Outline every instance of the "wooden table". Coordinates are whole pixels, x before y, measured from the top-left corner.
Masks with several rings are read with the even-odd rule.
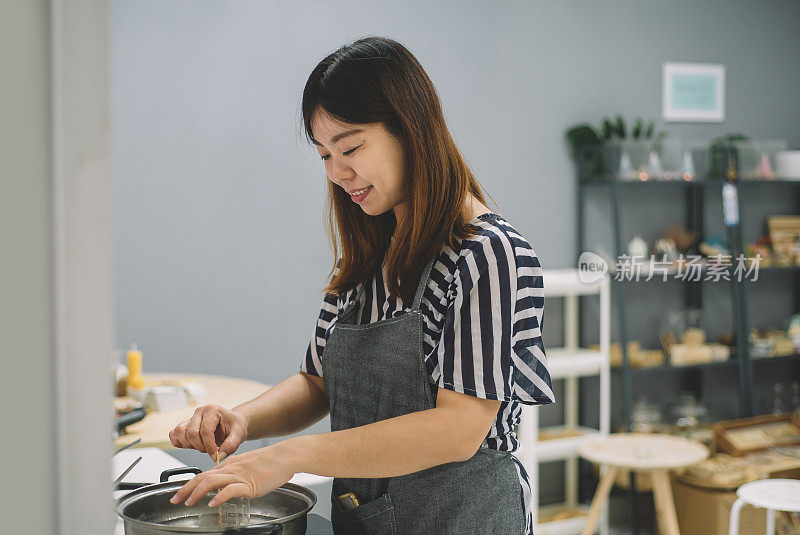
[[[211,403],[220,405],[228,409],[258,396],[270,388],[270,386],[256,381],[238,378],[208,375],[192,374],[162,373],[164,374],[143,374],[146,384],[161,382],[184,382],[195,381],[203,384],[207,393],[201,404],[190,404],[185,408],[156,412],[149,412],[143,420],[127,427],[127,432],[115,440],[115,448],[121,447],[141,437],[141,441],[136,447],[155,447],[163,449],[173,449],[168,433],[179,423],[191,417],[197,407]]]
[[[606,466],[592,501],[583,535],[591,535],[594,531],[599,517],[600,509],[607,499],[618,470],[623,469],[649,472],[652,478],[655,507],[659,526],[659,532],[668,535],[679,535],[678,523],[668,474],[668,470],[694,464],[706,458],[709,453],[706,447],[699,443],[682,437],[657,434],[631,433],[617,433],[604,438],[583,443],[579,448],[579,455],[590,461]]]

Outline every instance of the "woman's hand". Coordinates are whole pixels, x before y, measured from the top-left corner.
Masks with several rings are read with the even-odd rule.
[[[247,438],[248,430],[248,423],[245,417],[238,413],[213,404],[198,407],[191,418],[179,424],[169,433],[170,441],[175,447],[193,449],[209,454],[215,461],[218,447],[220,460],[234,453]]]
[[[219,493],[209,502],[209,506],[214,507],[236,497],[254,498],[262,496],[286,483],[295,473],[290,453],[291,448],[286,445],[291,439],[270,446],[233,456],[211,469],[196,476],[181,487],[169,501],[174,504],[184,502],[188,506],[194,505],[209,492],[215,489],[221,489]]]

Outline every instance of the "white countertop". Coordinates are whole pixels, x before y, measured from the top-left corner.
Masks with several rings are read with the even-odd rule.
[[[121,475],[128,466],[141,456],[142,459],[123,480],[123,482],[138,483],[154,483],[159,481],[161,472],[167,469],[183,467],[187,466],[162,450],[157,448],[132,448],[119,453],[112,458],[112,481]],[[114,513],[117,520],[114,535],[124,535],[124,526],[121,518]],[[114,500],[130,491],[123,490],[114,492]],[[176,476],[177,479],[190,479],[192,474]]]

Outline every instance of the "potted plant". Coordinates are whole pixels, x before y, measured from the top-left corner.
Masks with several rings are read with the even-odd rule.
[[[601,181],[610,179],[610,173],[617,171],[621,176],[625,176],[637,168],[631,160],[631,151],[638,147],[650,147],[653,140],[659,141],[668,135],[665,131],[655,133],[655,121],[651,120],[646,125],[642,119],[637,118],[628,136],[629,131],[622,116],[618,114],[614,119],[604,118],[600,126],[599,132],[591,125],[584,123],[572,126],[567,130],[566,135],[571,148],[572,155],[578,166],[579,178],[584,181]]]

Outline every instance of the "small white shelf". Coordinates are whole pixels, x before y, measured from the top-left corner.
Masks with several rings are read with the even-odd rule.
[[[545,521],[540,521],[537,525],[535,531],[536,535],[566,535],[580,533],[585,525],[589,510],[588,506],[582,505],[570,506],[562,504],[542,506],[539,510],[540,517],[545,518],[564,511],[575,511],[577,514],[561,520]]]
[[[572,376],[578,377],[598,375],[608,363],[608,355],[601,351],[581,348],[562,348],[546,349],[546,352],[551,379],[560,379]]]
[[[536,445],[536,456],[539,462],[544,462],[572,458],[577,456],[578,448],[585,442],[602,435],[601,431],[583,426],[554,426],[550,427],[541,428],[539,434],[539,439]],[[542,436],[546,435],[559,437],[543,439]]]
[[[545,297],[551,296],[558,297],[563,297],[573,295],[592,295],[599,294],[607,280],[606,276],[592,282],[583,282],[580,277],[577,269],[548,269],[544,271],[544,293]]]
[[[537,535],[550,534],[556,535],[581,534],[588,515],[580,514],[551,522],[539,522],[540,517],[547,518],[554,509],[551,505],[539,508],[539,463],[563,460],[565,466],[564,475],[565,501],[557,506],[563,511],[588,511],[588,507],[578,501],[578,449],[584,442],[609,434],[610,420],[610,375],[609,358],[610,336],[610,280],[607,274],[599,279],[588,283],[583,281],[577,269],[543,270],[545,303],[554,298],[563,298],[564,336],[563,347],[545,348],[548,370],[553,381],[560,380],[564,382],[563,396],[555,401],[564,411],[564,426],[541,428],[539,424],[539,405],[524,406],[518,429],[520,445],[517,456],[523,464],[531,478],[532,487],[531,506],[534,516],[534,531]],[[579,377],[597,376],[599,380],[597,407],[599,419],[599,430],[579,425]],[[598,316],[594,325],[599,338],[599,350],[579,348],[579,304],[581,295],[597,298],[599,302]],[[607,507],[601,511],[600,535],[608,535],[608,522]]]

